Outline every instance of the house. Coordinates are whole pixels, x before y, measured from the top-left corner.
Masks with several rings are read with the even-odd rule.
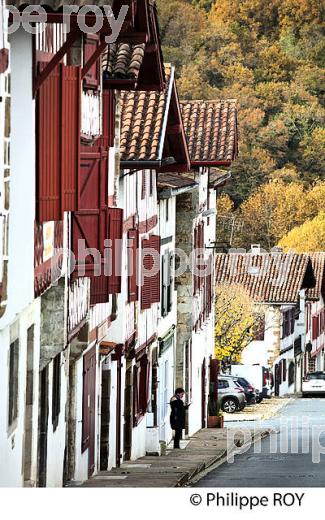
[[[4,141],[0,145],[6,147],[5,164],[0,177],[2,215],[6,222],[10,205],[9,238],[1,236],[1,289],[0,350],[1,380],[4,388],[0,405],[0,445],[2,454],[0,472],[4,484],[12,486],[60,486],[69,479],[85,479],[100,467],[100,452],[97,447],[101,429],[99,417],[102,365],[110,350],[106,340],[107,332],[116,315],[116,295],[120,289],[120,277],[116,269],[109,277],[95,276],[95,268],[102,265],[88,248],[95,248],[102,257],[105,252],[105,240],[112,240],[111,252],[116,267],[119,262],[115,239],[122,235],[123,210],[117,206],[118,162],[116,158],[116,137],[118,130],[115,107],[121,80],[116,70],[117,63],[113,61],[112,75],[102,79],[102,57],[107,47],[105,38],[111,31],[103,12],[102,25],[97,34],[83,33],[72,15],[70,32],[65,32],[61,5],[50,0],[41,3],[47,13],[47,22],[36,24],[38,31],[35,37],[21,28],[10,35],[11,101],[11,138],[9,144],[8,107]],[[144,84],[150,77],[150,87],[160,90],[165,86],[155,5],[148,0],[128,0],[129,10],[115,45],[119,50],[123,45],[132,50],[136,44],[145,47],[139,68],[138,84]],[[10,98],[5,69],[1,75],[0,85],[4,98]],[[115,1],[110,3],[116,16],[123,3]],[[9,1],[16,9],[24,9],[22,2]],[[92,14],[86,17],[90,28],[96,20]],[[13,176],[10,178],[9,157]],[[117,79],[113,86],[109,79]]]
[[[216,237],[216,190],[219,184],[215,181],[213,169],[221,166],[229,167],[238,154],[237,129],[237,113],[235,100],[222,101],[182,101],[182,112],[194,179],[197,185],[196,189],[178,195],[176,203],[176,248],[184,253],[188,262],[185,269],[179,269],[175,277],[177,290],[177,328],[176,365],[176,386],[184,387],[190,404],[186,433],[191,435],[207,424],[208,379],[210,366],[214,351],[214,256]],[[183,263],[180,258],[176,260],[176,268]]]
[[[242,363],[247,364],[257,364],[270,368],[274,373],[274,391],[276,396],[300,391],[303,371],[303,362],[306,342],[305,325],[305,305],[306,291],[312,289],[316,285],[312,263],[308,254],[281,253],[282,252],[261,253],[259,246],[253,246],[251,253],[216,254],[216,285],[231,284],[240,285],[246,290],[258,308],[264,315],[264,322],[256,337],[244,350],[242,354]]]
[[[161,283],[165,282],[160,268],[166,257],[162,257],[165,246],[162,242],[157,190],[157,175],[166,167],[175,172],[189,169],[189,159],[175,82],[174,68],[167,66],[166,71],[166,88],[162,91],[122,91],[120,105],[121,120],[119,197],[118,202],[124,209],[122,252],[122,281],[121,292],[117,299],[117,307],[120,311],[109,332],[110,341],[121,347],[122,383],[120,390],[116,437],[117,449],[109,459],[108,467],[119,465],[124,460],[133,460],[149,452],[160,453],[160,426],[161,412],[159,403],[166,381],[160,381],[158,374],[161,370],[159,333],[165,340],[168,332],[175,329],[176,321],[171,317],[171,323],[159,328],[158,323],[161,317]],[[169,379],[168,391],[173,392],[172,359],[165,376]],[[169,223],[172,234],[175,224],[175,214],[171,212]],[[165,352],[170,345],[165,342]]]
[[[304,370],[303,376],[310,371],[325,371],[324,353],[325,343],[325,300],[324,296],[325,286],[325,252],[311,253],[310,256],[316,280],[316,284],[314,288],[307,290],[306,297],[306,348]]]

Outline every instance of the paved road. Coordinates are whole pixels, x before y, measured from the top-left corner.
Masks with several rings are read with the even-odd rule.
[[[262,423],[262,426],[266,425],[273,428],[279,432],[273,436],[273,453],[270,452],[270,438],[264,439],[261,444],[260,453],[255,453],[256,449],[253,447],[245,453],[236,456],[234,464],[226,463],[210,473],[194,486],[199,487],[325,487],[325,399],[319,398],[306,399],[298,398],[282,409],[279,416]],[[233,427],[254,427],[253,423],[237,423]],[[320,463],[313,462],[319,453]]]

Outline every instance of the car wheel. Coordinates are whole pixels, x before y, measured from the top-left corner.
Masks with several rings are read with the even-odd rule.
[[[262,402],[263,401],[263,397],[259,397],[257,398],[256,399],[256,403],[258,404]]]
[[[222,410],[227,413],[235,413],[237,409],[238,405],[237,401],[234,399],[230,398],[226,398],[223,403],[222,406]]]

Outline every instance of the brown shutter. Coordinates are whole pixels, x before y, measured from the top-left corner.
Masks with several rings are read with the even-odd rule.
[[[168,253],[165,253],[162,257],[162,284],[161,291],[162,289],[161,306],[161,313],[164,318],[167,315],[168,311],[168,265],[167,267],[168,259]]]
[[[55,220],[62,220],[64,211],[73,211],[77,209],[77,190],[79,163],[80,139],[81,72],[79,67],[67,67],[60,63],[52,72],[39,89],[37,108],[37,205],[37,218],[39,222]],[[47,64],[40,63],[41,72]]]
[[[133,302],[137,301],[138,296],[137,277],[137,254],[138,238],[138,234],[137,230],[129,230],[128,233],[128,301]]]
[[[98,59],[91,67],[87,73],[84,79],[84,85],[86,88],[97,89],[100,85],[100,60]],[[89,34],[85,36],[84,45],[84,66],[95,52],[99,44],[99,37],[94,34]]]
[[[115,95],[114,90],[110,89],[105,89],[102,94],[103,103],[102,108],[103,113],[102,118],[102,132],[101,145],[106,148],[114,146],[115,136],[115,116],[116,106]]]
[[[150,277],[151,293],[151,303],[159,303],[160,301],[160,269],[161,271],[160,262],[160,236],[152,235],[150,238],[150,248],[154,250],[158,253],[158,271],[154,274],[155,275]]]
[[[152,267],[152,259],[150,255],[146,254],[146,250],[151,247],[150,240],[144,239],[142,241],[142,250],[141,273],[141,310],[149,309],[151,305],[151,295],[150,276],[143,276],[143,268],[149,271]]]
[[[196,255],[197,246],[198,242],[198,230],[197,225],[194,229],[194,249]],[[197,291],[198,279],[197,275],[195,273],[193,276],[193,286],[194,284],[193,290],[193,294],[195,295]]]
[[[117,294],[121,292],[121,280],[122,258],[122,250],[123,226],[123,210],[119,208],[109,208],[108,212],[109,214],[109,237],[112,241],[112,275],[108,277],[109,283],[108,288],[109,294]]]
[[[64,211],[74,211],[78,209],[77,202],[77,193],[79,172],[80,150],[80,139],[81,125],[80,121],[81,115],[81,68],[61,65],[62,105],[61,132],[61,146],[62,190],[62,205]]]

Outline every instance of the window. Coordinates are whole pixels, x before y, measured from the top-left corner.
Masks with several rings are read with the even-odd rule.
[[[289,386],[293,385],[294,384],[295,376],[295,365],[292,361],[289,366],[288,375],[288,382]]]
[[[54,432],[57,428],[59,420],[60,410],[61,378],[61,354],[58,354],[53,361],[53,365],[52,388],[52,418],[53,430]]]
[[[137,279],[137,254],[138,234],[138,230],[129,230],[128,233],[128,301],[133,302],[137,301],[138,296]]]
[[[218,383],[218,389],[221,390],[219,389],[224,389],[229,388],[229,383],[225,380],[220,380],[219,378]]]
[[[19,359],[19,341],[18,339],[11,343],[10,347],[9,358],[9,396],[8,419],[8,423],[9,427],[13,425],[18,416],[18,387]]]
[[[141,285],[142,283],[141,292],[141,310],[149,309],[153,303],[160,303],[160,273],[161,269],[160,262],[160,237],[152,234],[149,239],[143,239],[142,244],[142,259],[141,268],[142,274]],[[149,250],[153,250],[157,253],[154,258],[152,251],[146,252]]]
[[[282,331],[282,339],[283,339],[289,336],[294,333],[295,319],[295,309],[291,309],[287,311],[286,310],[283,314]]]
[[[152,169],[150,172],[150,196],[154,195],[153,194],[153,190],[154,178],[154,172]]]
[[[167,251],[162,258],[162,264],[161,268],[162,274],[161,300],[161,313],[163,317],[167,316],[167,315],[172,309],[173,281],[173,271],[174,257],[170,251]]]
[[[166,222],[170,221],[169,220],[169,207],[170,199],[166,199],[166,204],[165,202],[166,208]]]
[[[133,371],[133,414],[134,426],[138,425],[142,417],[146,414],[148,405],[149,397],[150,364],[149,364],[147,356],[143,356],[139,362],[134,366]]]

